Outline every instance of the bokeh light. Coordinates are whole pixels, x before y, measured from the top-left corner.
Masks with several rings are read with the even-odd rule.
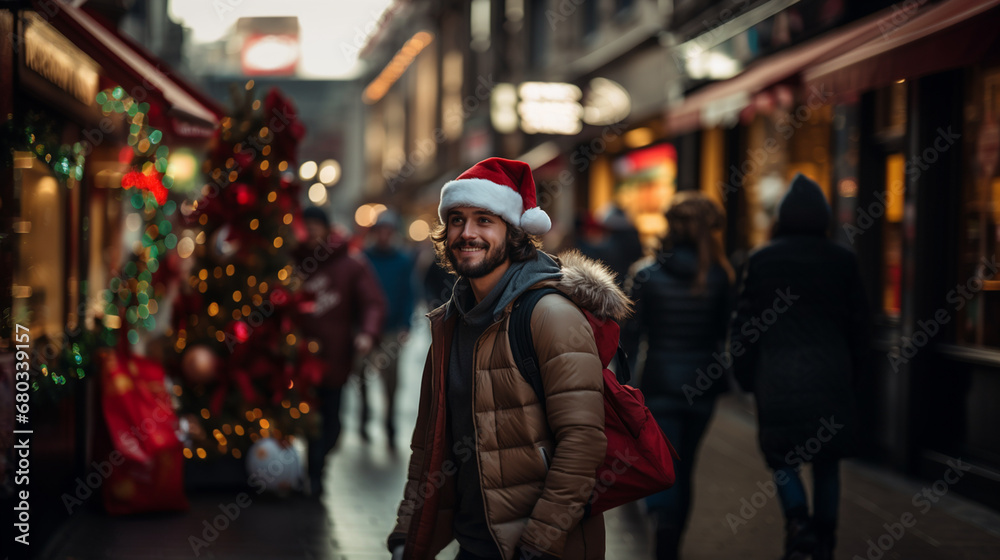
[[[323,162],[319,171],[319,181],[329,186],[336,184],[339,180],[341,175],[341,169],[340,164],[336,161],[331,159]]]
[[[358,225],[362,227],[371,227],[375,222],[376,218],[376,214],[371,204],[366,204],[359,207],[356,211],[355,216],[355,220]]]
[[[180,257],[185,259],[190,257],[193,254],[195,246],[194,239],[188,236],[185,236],[178,242],[177,249],[178,254]]]
[[[327,191],[326,186],[322,183],[315,183],[309,188],[308,195],[310,201],[317,205],[322,205],[326,203],[327,199]]]
[[[301,179],[305,181],[313,179],[316,175],[318,168],[316,161],[306,161],[300,166],[299,171],[299,175]]]
[[[430,226],[426,220],[418,219],[411,223],[409,230],[409,235],[414,241],[419,242],[426,240],[430,234]]]

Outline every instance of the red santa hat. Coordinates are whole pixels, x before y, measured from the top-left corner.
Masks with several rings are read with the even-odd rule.
[[[479,162],[456,179],[445,184],[442,189],[438,213],[443,223],[447,213],[452,208],[464,206],[484,209],[501,217],[510,224],[519,227],[530,234],[539,235],[546,233],[551,227],[551,221],[548,215],[538,207],[536,200],[536,189],[529,165],[524,162],[493,157]]]

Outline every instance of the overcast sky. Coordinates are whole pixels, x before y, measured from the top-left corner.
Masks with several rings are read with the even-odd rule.
[[[392,0],[169,0],[169,11],[173,19],[192,30],[191,39],[196,43],[214,42],[223,38],[231,32],[236,21],[244,17],[298,16],[302,54],[300,68],[304,77],[317,77],[340,79],[352,78],[358,70],[357,55],[375,29],[383,12],[392,4]]]

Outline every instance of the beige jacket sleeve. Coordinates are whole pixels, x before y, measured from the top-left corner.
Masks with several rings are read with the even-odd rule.
[[[567,537],[580,521],[595,484],[596,469],[603,463],[607,446],[604,430],[603,370],[590,324],[580,309],[560,294],[550,294],[540,300],[532,314],[531,326],[545,394],[547,419],[555,441],[555,449],[542,494],[534,508],[521,540],[521,544],[561,558]]]

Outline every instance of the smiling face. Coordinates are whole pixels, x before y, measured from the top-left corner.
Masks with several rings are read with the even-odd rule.
[[[470,207],[457,207],[448,211],[446,218],[447,244],[447,257],[454,270],[460,275],[472,279],[480,278],[487,275],[508,261],[509,257],[506,244],[507,224],[503,219],[496,215],[481,209]]]

